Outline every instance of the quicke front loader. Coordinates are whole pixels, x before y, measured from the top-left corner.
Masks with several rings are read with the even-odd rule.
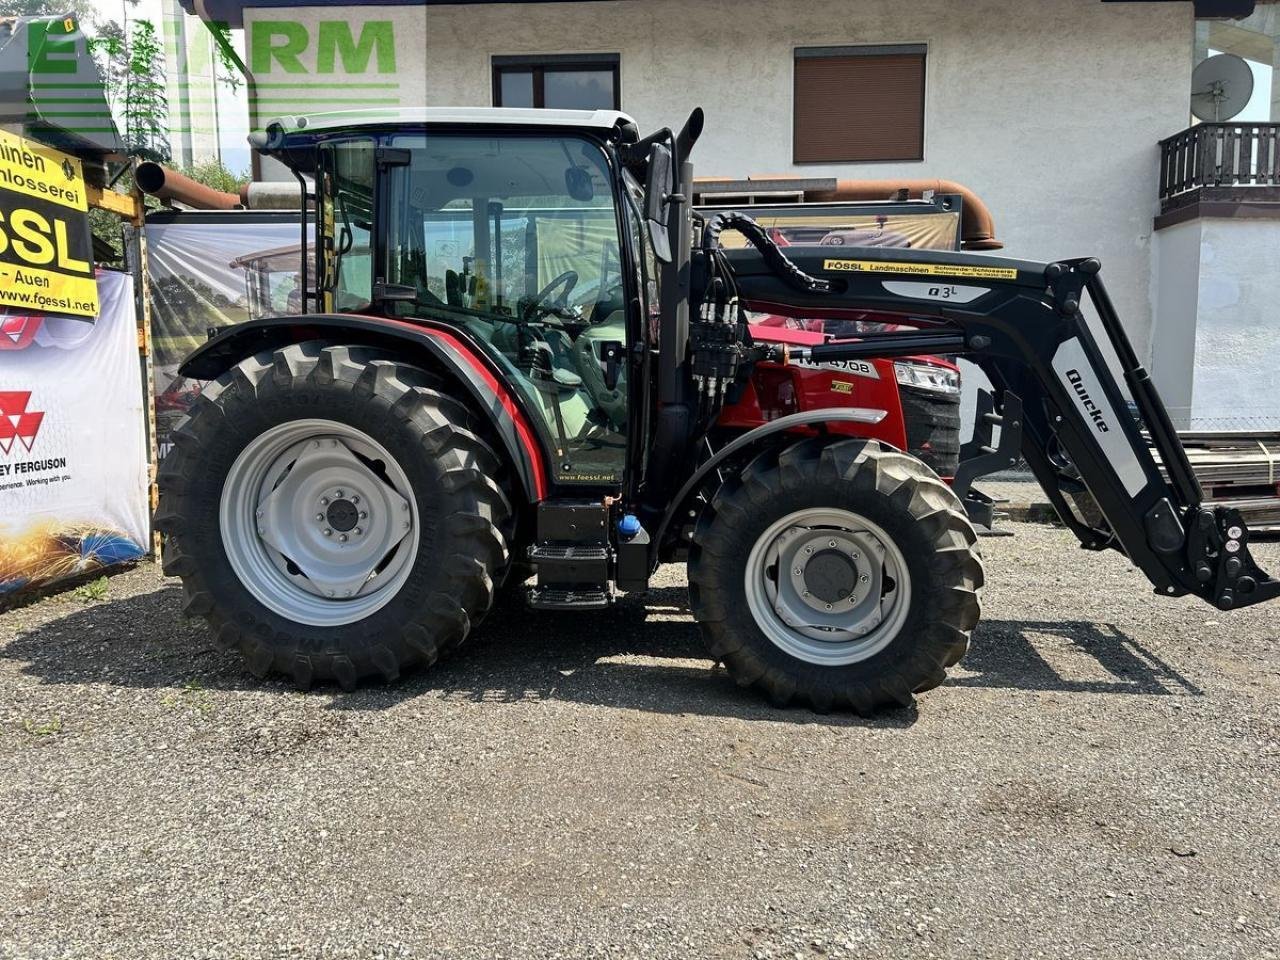
[[[958,467],[956,489],[1021,455],[1085,549],[1122,551],[1165,596],[1196,595],[1224,610],[1275,598],[1280,586],[1252,561],[1247,526],[1232,509],[1208,508],[1160,399],[1129,344],[1093,259],[1029,262],[963,252],[792,245],[784,252],[746,216],[694,214],[690,154],[703,126],[699,110],[680,132],[641,137],[625,114],[558,111],[428,110],[411,115],[344,114],[279,120],[256,140],[315,194],[314,236],[303,224],[302,315],[256,320],[222,331],[186,361],[181,374],[208,382],[162,465],[158,527],[166,534],[165,571],[183,578],[188,613],[206,617],[222,645],[240,649],[254,674],[287,673],[302,687],[334,679],[345,688],[435,662],[463,642],[502,593],[523,589],[533,609],[606,609],[618,591],[643,590],[659,562],[687,561],[691,606],[715,660],[775,701],[870,712],[936,685],[967,650],[984,573],[965,502],[927,464],[876,437],[886,411],[859,402],[858,380],[929,355],[961,355],[981,367],[995,388],[983,421],[1000,424],[1000,440]],[[754,337],[746,310],[835,321],[891,316],[900,327],[799,346]],[[735,228],[751,245],[725,250],[719,237]]]

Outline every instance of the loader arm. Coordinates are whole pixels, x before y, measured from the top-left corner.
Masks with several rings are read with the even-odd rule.
[[[1258,568],[1248,551],[1249,530],[1237,511],[1223,506],[1207,507],[1184,450],[1152,381],[1134,352],[1102,282],[1097,259],[1075,259],[1044,263],[953,252],[863,247],[836,255],[827,249],[792,246],[786,256],[809,277],[826,283],[800,284],[773,268],[762,253],[752,248],[724,251],[742,300],[752,308],[814,318],[849,318],[870,311],[892,315],[915,329],[823,344],[799,352],[812,362],[950,352],[978,364],[996,389],[998,412],[1014,397],[1022,418],[1003,427],[1020,431],[1022,453],[1062,519],[1087,549],[1120,549],[1144,572],[1158,593],[1174,596],[1193,593],[1225,610],[1280,596],[1280,583]],[[1127,410],[1129,399],[1135,404],[1150,440]],[[1119,369],[1114,373],[1100,344],[1108,343]],[[1158,470],[1152,447],[1166,468],[1167,478]]]

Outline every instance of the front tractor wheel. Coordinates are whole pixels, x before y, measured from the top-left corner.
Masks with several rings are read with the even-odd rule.
[[[509,560],[504,534],[511,508],[499,483],[501,461],[477,434],[465,409],[426,373],[360,348],[304,343],[247,359],[205,389],[162,464],[157,524],[167,536],[164,570],[183,579],[187,613],[206,617],[222,646],[238,648],[254,674],[287,673],[300,686],[333,679],[349,690],[370,675],[392,680],[406,667],[432,663],[462,640],[490,607]]]
[[[977,624],[983,573],[974,532],[953,492],[919,461],[869,440],[815,438],[762,454],[720,488],[696,526],[689,564],[691,606],[711,650],[740,685],[760,687],[777,705],[800,699],[820,711],[849,707],[866,716],[885,705],[910,705],[914,693],[936,686],[967,649],[969,632]]]

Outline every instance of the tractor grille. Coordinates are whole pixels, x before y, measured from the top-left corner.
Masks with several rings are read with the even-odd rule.
[[[900,397],[904,418],[908,452],[920,459],[942,477],[954,477],[959,462],[960,444],[960,401],[958,395],[948,396],[900,384]]]

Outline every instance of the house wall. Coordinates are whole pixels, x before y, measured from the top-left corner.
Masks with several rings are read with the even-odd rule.
[[[944,177],[972,186],[991,208],[1008,253],[1033,259],[1092,254],[1103,260],[1103,274],[1141,356],[1150,354],[1151,225],[1156,208],[1157,141],[1186,126],[1193,24],[1191,3],[1118,4],[1084,0],[911,0],[809,0],[800,3],[771,0],[627,0],[612,2],[426,8],[426,96],[428,105],[489,105],[492,100],[489,56],[497,54],[619,52],[622,108],[634,116],[644,132],[661,125],[678,126],[695,105],[707,110],[707,131],[694,156],[699,173],[732,176],[780,172],[849,177]],[[799,45],[927,43],[925,160],[915,163],[794,165],[791,161],[793,49]]]
[[[1195,330],[1195,358],[1191,424],[1198,429],[1280,430],[1280,367],[1273,348],[1280,325],[1280,302],[1276,297],[1276,253],[1280,248],[1280,221],[1207,218],[1200,220],[1198,318]]]
[[[678,126],[695,105],[707,109],[707,130],[694,156],[700,174],[737,177],[778,172],[843,177],[942,177],[968,184],[989,204],[1009,254],[1034,258],[1091,255],[1100,257],[1109,286],[1140,356],[1150,357],[1151,226],[1156,207],[1157,140],[1186,126],[1194,16],[1191,3],[1102,3],[1094,0],[738,0],[606,0],[592,3],[476,4],[466,6],[252,9],[245,11],[252,59],[255,27],[276,19],[301,24],[312,40],[298,59],[303,71],[285,72],[274,61],[254,70],[259,82],[291,84],[286,91],[272,86],[264,114],[336,109],[368,97],[390,107],[492,105],[491,57],[496,54],[619,53],[622,108],[635,116],[644,132],[661,125]],[[799,45],[927,43],[925,154],[923,162],[795,165],[791,147],[793,49]],[[344,20],[356,36],[368,21],[391,22],[395,29],[395,70],[379,72],[376,56],[358,77],[337,72],[316,76],[319,24]],[[356,80],[393,83],[396,89],[376,90],[349,85]]]
[[[1178,427],[1202,430],[1280,430],[1280,369],[1271,347],[1280,328],[1280,304],[1275,295],[1275,258],[1280,246],[1280,220],[1201,217],[1156,232],[1156,265],[1153,295],[1158,315],[1151,373]]]
[[[1175,425],[1184,429],[1189,427],[1192,414],[1192,393],[1196,355],[1196,328],[1199,299],[1200,272],[1199,268],[1202,220],[1194,219],[1155,232],[1153,240],[1153,281],[1152,298],[1154,309],[1152,336],[1151,374]]]

